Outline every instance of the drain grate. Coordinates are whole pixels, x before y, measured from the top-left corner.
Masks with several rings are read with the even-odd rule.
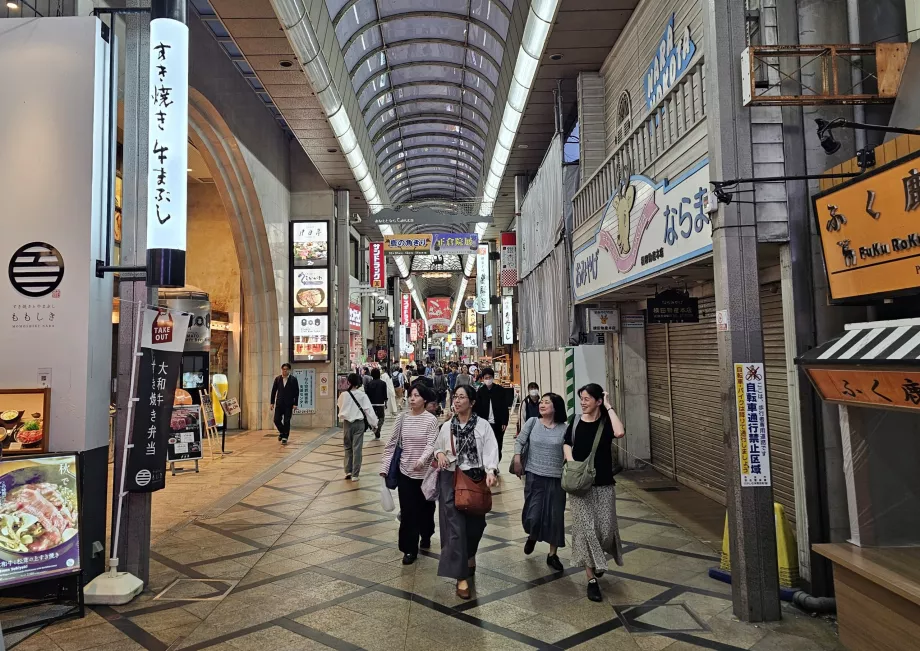
[[[656,603],[653,602],[639,605],[613,606],[628,633],[639,634],[671,633],[680,632],[709,632],[709,628],[689,607],[682,603]]]
[[[176,580],[155,596],[153,600],[168,601],[222,601],[240,581],[236,580],[214,579],[195,579],[181,578]]]
[[[681,490],[675,486],[663,486],[661,487],[651,487],[641,489],[647,492],[671,492]]]

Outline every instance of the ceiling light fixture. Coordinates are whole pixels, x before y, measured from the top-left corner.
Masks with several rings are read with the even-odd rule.
[[[551,55],[550,54],[549,58],[554,61],[558,61],[562,59],[563,59],[563,54],[559,53],[555,53]]]
[[[7,2],[6,3],[7,8],[14,10],[18,9],[19,7],[17,2],[11,0]]]
[[[293,62],[289,60],[281,60],[279,63],[280,66],[284,68],[289,68],[293,66]]]

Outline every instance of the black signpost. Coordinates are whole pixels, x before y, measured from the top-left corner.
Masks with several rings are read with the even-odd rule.
[[[671,289],[663,291],[647,301],[647,321],[651,324],[686,323],[699,323],[698,299],[678,290]]]

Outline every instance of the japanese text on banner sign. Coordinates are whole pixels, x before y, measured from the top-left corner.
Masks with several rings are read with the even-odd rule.
[[[432,234],[417,234],[415,235],[393,235],[384,237],[384,251],[388,253],[422,252],[429,253],[432,245]]]
[[[298,382],[299,392],[297,405],[294,410],[293,414],[308,414],[315,413],[316,409],[316,404],[315,400],[316,392],[316,369],[296,369],[291,372]]]
[[[739,456],[741,475],[741,483],[743,487],[771,487],[770,455],[768,434],[765,381],[765,372],[763,363],[737,363],[734,365],[739,444]]]

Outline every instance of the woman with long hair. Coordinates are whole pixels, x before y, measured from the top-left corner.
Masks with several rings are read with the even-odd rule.
[[[566,495],[561,486],[561,479],[564,460],[562,446],[566,430],[566,409],[563,399],[555,393],[545,393],[539,401],[539,417],[529,418],[523,426],[520,435],[516,438],[513,462],[514,473],[519,476],[525,474],[525,499],[522,515],[523,528],[528,535],[523,551],[527,556],[534,551],[537,542],[547,542],[551,548],[546,560],[548,565],[557,571],[563,571],[563,566],[557,555],[558,547],[565,547],[565,532],[564,513],[566,505]],[[522,455],[526,450],[526,463],[522,463]]]
[[[415,562],[420,549],[430,549],[432,536],[435,530],[434,519],[435,504],[424,497],[421,486],[425,473],[423,468],[416,468],[421,459],[430,458],[438,432],[437,419],[425,410],[425,403],[434,398],[430,389],[420,384],[410,388],[408,399],[408,408],[396,421],[392,435],[386,445],[379,472],[381,476],[386,476],[397,445],[401,447],[402,451],[399,463],[398,492],[400,507],[400,523],[398,539],[399,550],[404,554],[402,562],[405,566]]]
[[[343,422],[344,471],[346,480],[358,480],[362,464],[364,435],[366,431],[377,426],[377,416],[367,396],[362,389],[363,385],[362,378],[356,373],[352,373],[347,376],[349,388],[338,396],[339,417]]]
[[[439,523],[441,534],[441,547],[438,575],[457,579],[456,594],[463,599],[471,598],[469,579],[475,572],[475,556],[486,526],[485,515],[476,515],[456,509],[454,487],[455,473],[464,473],[474,481],[485,481],[489,488],[495,485],[499,460],[497,443],[490,425],[473,412],[476,395],[471,387],[464,385],[458,387],[453,399],[453,418],[442,426],[435,445],[439,469]]]
[[[595,438],[600,436],[594,457],[595,478],[592,486],[582,495],[572,494],[570,501],[573,519],[572,528],[572,563],[584,565],[588,581],[587,595],[590,600],[600,602],[603,598],[597,579],[607,570],[607,553],[611,554],[618,566],[624,565],[617,520],[614,473],[616,449],[614,439],[625,437],[625,428],[609,402],[607,394],[600,385],[591,382],[578,390],[582,412],[568,428],[564,437],[563,453],[566,462],[582,462],[588,459],[595,445]]]

